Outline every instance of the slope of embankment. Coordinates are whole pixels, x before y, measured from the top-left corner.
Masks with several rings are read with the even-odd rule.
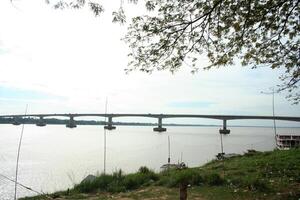
[[[22,200],[27,200],[46,199],[53,198],[61,200],[68,199],[96,200],[103,199],[152,199],[179,199],[179,184],[188,184],[188,199],[215,200],[221,199],[225,200],[236,199],[241,199],[292,200],[298,200],[300,197],[300,149],[294,149],[282,151],[276,150],[268,152],[254,152],[220,161],[216,160],[212,161],[201,167],[176,170],[171,170],[159,173],[155,173],[146,167],[141,167],[137,173],[125,175],[121,170],[116,172],[111,175],[101,175],[97,177],[92,181],[79,184],[66,191],[59,192],[45,196],[40,196],[23,198]]]

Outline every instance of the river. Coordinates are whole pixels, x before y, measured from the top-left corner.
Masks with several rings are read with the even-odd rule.
[[[103,142],[104,131],[102,126],[79,126],[74,129],[68,129],[61,125],[49,125],[45,127],[38,127],[34,125],[25,125],[20,157],[18,178],[19,182],[36,190],[50,193],[55,191],[67,189],[80,181],[89,174],[97,174],[103,171]],[[181,127],[177,126],[167,127],[168,131],[164,133],[157,133],[152,131],[152,127],[124,126],[118,126],[116,130],[112,131],[107,131],[107,158],[106,169],[107,173],[111,173],[120,168],[127,173],[133,172],[137,171],[140,166],[146,166],[158,172],[160,167],[167,162],[168,152],[168,136],[170,136],[171,158],[171,163],[176,163],[182,159],[189,167],[193,167],[201,165],[215,158],[216,154],[221,151],[220,144],[220,135],[218,132],[219,127]],[[242,153],[249,149],[255,149],[261,151],[271,150],[275,148],[274,135],[273,128],[255,127],[230,127],[231,133],[223,138],[225,153]],[[4,175],[10,178],[14,179],[15,175],[15,167],[18,143],[22,126],[15,126],[7,124],[0,124],[0,174]],[[7,200],[13,199],[14,193],[14,184],[0,176],[0,200]],[[18,189],[18,197],[30,196],[36,194],[19,186]],[[300,133],[300,128],[278,128],[278,133]]]

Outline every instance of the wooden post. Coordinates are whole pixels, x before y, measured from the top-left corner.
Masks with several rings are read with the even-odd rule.
[[[179,190],[180,188],[180,200],[187,200],[187,192],[188,184],[186,182],[182,182],[181,184],[180,182],[179,188],[180,186]]]

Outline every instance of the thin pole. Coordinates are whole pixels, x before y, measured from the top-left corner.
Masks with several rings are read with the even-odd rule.
[[[273,117],[275,117],[275,92],[276,94],[274,87],[270,88],[271,92],[260,92],[263,94],[272,94],[272,109]],[[276,137],[277,133],[276,122],[275,118],[273,118],[273,122],[274,136],[275,144],[277,147],[277,142]]]
[[[223,175],[225,179],[225,162],[224,164],[225,157],[223,156],[225,156],[224,152],[223,143],[223,134],[220,133],[220,137],[221,147],[221,155],[223,170]]]
[[[104,174],[106,174],[106,129],[104,129]]]
[[[21,133],[18,146],[17,157],[16,165],[15,180],[15,187],[14,200],[17,200],[17,193],[18,177],[18,172],[19,160],[21,147],[23,135],[24,130],[24,126],[25,122],[23,122],[22,127]],[[28,105],[26,105],[25,113],[24,116],[26,117]]]
[[[106,130],[104,127],[104,174],[106,174]],[[105,116],[107,113],[107,109],[108,101],[106,97],[105,110]],[[105,125],[107,121],[107,120],[106,116],[105,119]]]
[[[20,183],[19,181],[17,184],[22,187],[26,189],[36,193],[40,195],[47,195],[43,193],[33,189],[31,187],[27,186],[25,186],[25,185]],[[3,178],[14,183],[16,183],[15,180],[12,179],[2,174],[0,174],[0,177],[4,177]]]
[[[272,103],[273,117],[275,116],[275,96],[274,87],[272,88],[272,92],[273,98],[272,99]],[[277,131],[276,126],[276,121],[274,117],[273,124],[274,128],[274,132],[275,142],[276,140]],[[277,143],[276,144],[277,146]]]
[[[168,135],[168,164],[170,164],[170,137]]]
[[[180,163],[182,163],[183,157],[183,152],[181,152],[181,159]]]
[[[222,157],[224,152],[223,147],[223,142],[222,135],[224,134],[220,134],[221,148]]]

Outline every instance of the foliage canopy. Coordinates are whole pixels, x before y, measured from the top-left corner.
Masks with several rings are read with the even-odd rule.
[[[273,69],[280,68],[284,69],[284,73],[280,77],[282,84],[278,86],[278,91],[285,90],[290,91],[288,98],[295,103],[300,102],[299,82],[300,76],[300,0],[183,0],[179,1],[173,0],[145,0],[145,6],[151,12],[147,15],[134,17],[129,25],[127,34],[124,39],[132,50],[129,55],[130,61],[127,71],[138,70],[149,72],[156,70],[169,70],[175,73],[184,63],[190,66],[192,72],[196,72],[199,68],[209,69],[215,67],[231,65],[235,62],[239,62],[245,66],[258,67],[267,66]],[[122,23],[126,21],[122,5],[118,12],[113,12],[113,21]],[[89,2],[90,7],[97,16],[103,10],[100,4]],[[210,60],[206,66],[201,66],[201,55],[205,56]],[[80,5],[86,4],[86,0],[74,0]],[[135,4],[137,0],[129,0]],[[58,1],[65,7],[63,1]]]
[[[184,62],[189,64],[192,68],[193,72],[199,70],[200,60],[199,62],[200,55],[206,55],[209,60],[209,64],[203,68],[208,69],[221,66],[231,65],[236,61],[240,61],[242,65],[249,65],[255,68],[261,66],[268,66],[272,68],[285,68],[285,73],[280,77],[283,84],[279,86],[279,90],[287,90],[291,92],[288,97],[296,103],[300,101],[300,93],[296,91],[299,86],[300,74],[300,7],[299,0],[201,0],[195,1],[191,0],[175,1],[167,0],[163,1],[159,0],[153,0],[146,3],[147,8],[157,13],[153,16],[140,16],[133,18],[125,38],[133,52],[129,55],[131,59],[129,70],[139,70],[150,72],[155,69],[162,70],[169,70],[173,72],[180,68]]]

